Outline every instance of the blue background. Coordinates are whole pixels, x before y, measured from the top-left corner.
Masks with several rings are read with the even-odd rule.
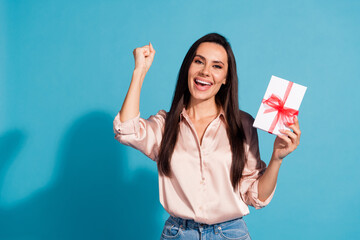
[[[156,51],[154,62],[144,82],[140,106],[142,117],[147,117],[161,109],[169,110],[178,71],[185,53],[193,42],[209,32],[217,32],[226,36],[232,45],[238,63],[240,107],[255,116],[272,74],[308,86],[299,114],[302,136],[298,149],[286,158],[281,168],[276,193],[270,205],[260,210],[250,209],[251,213],[245,217],[253,239],[360,239],[360,205],[359,143],[360,35],[360,0],[335,0],[212,1],[114,1],[106,0],[80,1],[40,0],[34,1],[0,0],[0,239],[10,240],[69,239],[159,239],[167,214],[159,203],[156,164],[140,153],[115,141],[111,122],[121,106],[129,85],[134,65],[132,50],[152,42]],[[263,160],[268,163],[272,150],[274,136],[259,130],[260,147]]]

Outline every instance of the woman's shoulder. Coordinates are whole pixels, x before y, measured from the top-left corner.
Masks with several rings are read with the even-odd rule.
[[[165,120],[168,113],[167,111],[166,113],[166,111],[162,109],[160,110],[155,114],[151,116],[150,117],[150,118],[154,118],[161,119]]]
[[[250,114],[244,111],[240,110],[239,109],[240,113],[240,117],[242,125],[246,135],[252,136],[254,134],[254,130],[256,133],[256,129],[253,127],[254,119]]]
[[[165,117],[167,116],[168,112],[166,112],[166,111],[162,109],[158,111],[156,115],[159,115]]]
[[[254,121],[254,118],[248,113],[244,111],[239,109],[240,116],[242,123],[248,125],[252,125]]]

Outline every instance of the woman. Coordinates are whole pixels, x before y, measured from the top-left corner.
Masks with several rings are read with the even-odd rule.
[[[160,202],[170,215],[164,226],[161,239],[251,239],[242,216],[249,213],[248,205],[258,208],[266,206],[270,201],[274,193],[279,169],[283,159],[298,146],[301,135],[297,118],[289,128],[293,131],[281,130],[281,134],[275,139],[273,152],[268,168],[260,159],[257,132],[252,126],[253,118],[238,108],[238,82],[234,55],[228,41],[221,35],[213,33],[201,38],[192,45],[185,57],[180,70],[171,108],[167,114],[164,109],[147,119],[140,118],[139,107],[140,91],[144,78],[152,63],[155,53],[151,44],[134,50],[135,66],[131,83],[122,107],[114,121],[115,138],[120,142],[138,149],[158,164]]]

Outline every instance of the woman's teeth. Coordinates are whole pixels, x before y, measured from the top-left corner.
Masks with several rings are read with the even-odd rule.
[[[208,82],[203,81],[196,79],[195,78],[195,82],[198,83],[202,84],[203,85],[207,85],[211,86],[212,84]]]

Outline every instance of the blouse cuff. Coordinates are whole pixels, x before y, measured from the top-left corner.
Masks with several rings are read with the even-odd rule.
[[[120,110],[119,112],[116,116],[113,122],[114,133],[116,134],[127,135],[134,134],[138,132],[140,128],[139,120],[140,118],[140,111],[137,116],[124,122],[121,122],[120,119]]]
[[[275,192],[276,186],[270,195],[266,200],[262,201],[258,198],[258,185],[259,181],[255,181],[253,185],[249,191],[252,196],[253,196],[252,201],[253,199],[253,207],[254,205],[255,209],[259,209],[264,207],[269,204],[272,199]]]

